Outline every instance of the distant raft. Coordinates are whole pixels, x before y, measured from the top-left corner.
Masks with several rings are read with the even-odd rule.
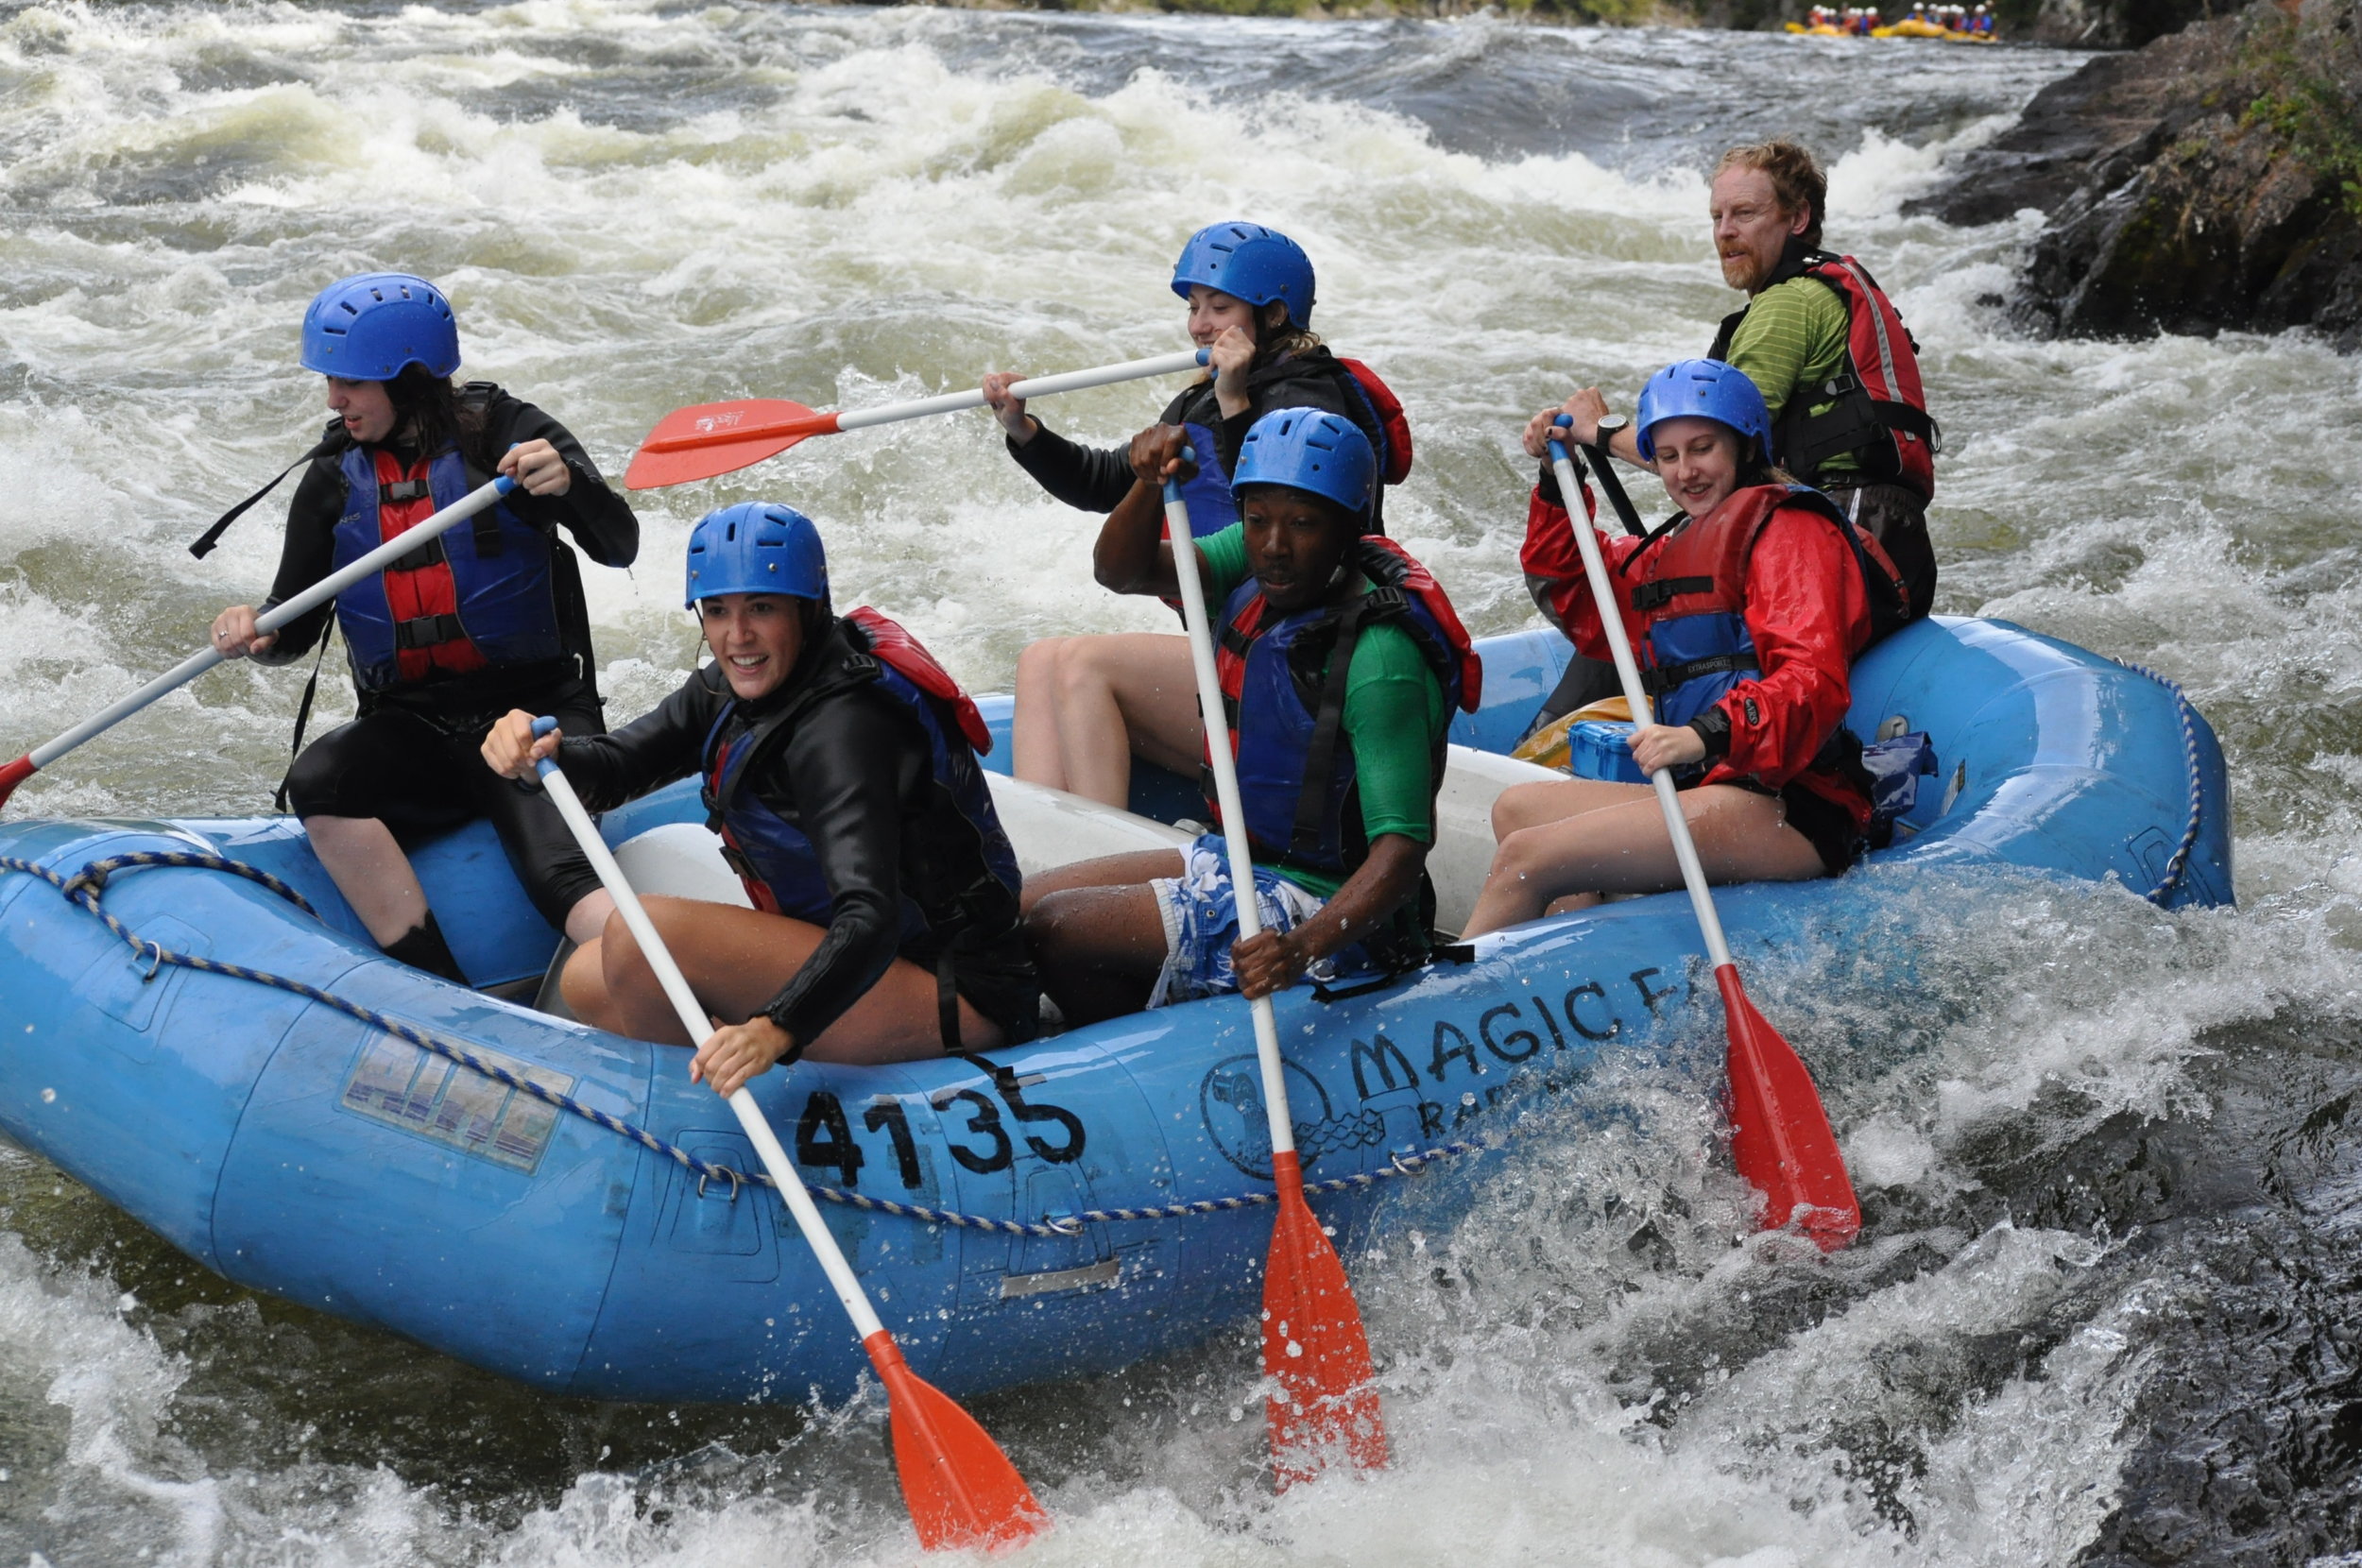
[[[723,1104],[684,1078],[685,1053],[609,1035],[402,967],[375,951],[287,818],[165,822],[18,821],[0,826],[1,1127],[193,1257],[237,1283],[399,1335],[551,1393],[621,1400],[792,1402],[848,1395],[867,1363],[775,1198],[747,1183],[758,1164]],[[1268,1150],[1247,1007],[1231,997],[1120,1018],[989,1055],[866,1069],[800,1064],[752,1085],[917,1372],[953,1395],[1103,1372],[1200,1342],[1255,1313],[1270,1224]],[[1663,1052],[1720,1035],[1687,901],[1676,892],[1504,931],[1390,982],[1283,993],[1277,1010],[1308,1182],[1349,1264],[1365,1253],[1390,1188],[1416,1180],[1429,1225],[1477,1202],[1486,1163],[1515,1158],[1514,1113],[1615,1052]],[[1937,619],[1897,633],[1855,669],[1854,728],[1926,730],[1941,762],[1879,865],[1936,878],[1982,867],[2120,885],[2165,906],[2227,903],[2232,892],[2225,770],[2210,728],[2165,681],[2006,623]],[[1847,954],[1846,986],[1906,985],[1920,947],[1920,876],[1856,875],[1837,880],[1727,889],[1720,903],[1742,963],[1814,949]],[[1482,813],[1502,783],[1538,774],[1505,754],[1565,665],[1564,640],[1536,632],[1484,643],[1486,707],[1461,720],[1437,861],[1446,923],[1463,918],[1491,846]],[[529,999],[560,939],[529,907],[489,829],[478,824],[421,849],[417,866],[477,985]],[[602,829],[651,891],[734,895],[685,784],[607,815]],[[1028,866],[1180,839],[1169,825],[1005,781],[1001,798]],[[1172,778],[1144,779],[1139,799],[1166,818],[1198,808]],[[1798,1040],[1826,1082],[1849,1065]]]

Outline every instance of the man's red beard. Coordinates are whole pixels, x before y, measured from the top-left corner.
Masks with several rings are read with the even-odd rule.
[[[1758,285],[1765,272],[1751,254],[1740,252],[1720,257],[1726,284],[1735,289],[1751,292]]]

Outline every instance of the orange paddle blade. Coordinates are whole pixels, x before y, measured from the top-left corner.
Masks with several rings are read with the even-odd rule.
[[[1734,1160],[1740,1176],[1767,1196],[1766,1228],[1782,1228],[1793,1219],[1825,1253],[1846,1246],[1861,1227],[1860,1212],[1831,1124],[1807,1069],[1787,1041],[1764,1019],[1745,995],[1735,964],[1725,963],[1715,970],[1728,1022],[1728,1063]]]
[[[923,1548],[1000,1550],[1022,1543],[1049,1526],[1051,1520],[1001,1448],[961,1406],[913,1372],[888,1331],[881,1329],[863,1341],[888,1392],[893,1450],[905,1498]]]
[[[761,462],[813,435],[835,433],[838,415],[816,412],[797,403],[779,400],[744,400],[681,408],[666,416],[653,428],[626,470],[624,484],[633,489],[659,487],[721,475]]]
[[[1388,1447],[1365,1331],[1338,1254],[1305,1201],[1298,1154],[1291,1151],[1274,1156],[1280,1203],[1267,1264],[1262,1322],[1264,1371],[1281,1390],[1269,1398],[1267,1416],[1275,1474],[1280,1488],[1313,1478],[1340,1448],[1361,1469],[1382,1468],[1388,1460]]]

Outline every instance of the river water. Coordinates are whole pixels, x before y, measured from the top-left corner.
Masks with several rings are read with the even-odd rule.
[[[302,304],[333,276],[383,265],[436,277],[458,302],[469,368],[545,403],[613,470],[654,418],[677,403],[762,393],[835,407],[1167,350],[1183,343],[1166,269],[1193,227],[1250,215],[1298,235],[1319,264],[1323,332],[1382,368],[1412,411],[1420,467],[1388,512],[1482,633],[1530,622],[1514,565],[1528,469],[1514,449],[1523,414],[1590,380],[1626,403],[1650,368],[1700,349],[1731,303],[1705,251],[1703,167],[1723,142],[1789,128],[1833,157],[1831,239],[1873,261],[1915,328],[1950,447],[1933,516],[1947,610],[2007,617],[2178,677],[2222,734],[2232,763],[2242,910],[2159,916],[2117,890],[1882,891],[1945,904],[1954,936],[1899,994],[1824,980],[1831,955],[1801,954],[1754,982],[1766,1008],[1815,1060],[1871,1215],[1863,1243],[1825,1265],[1729,1247],[1732,1206],[1695,1077],[1635,1069],[1619,1121],[1541,1122],[1470,1221],[1422,1229],[1413,1190],[1388,1257],[1358,1265],[1399,1457],[1390,1473],[1270,1496],[1241,1342],[1101,1381],[976,1402],[1063,1520],[1041,1562],[1701,1564],[2351,1561],[2362,1539],[2362,1364],[2346,1309],[2362,1281],[2362,1169],[2349,1128],[2362,1072],[2362,368],[2301,337],[2045,345],[2012,332],[1997,302],[2033,218],[1960,231],[1900,210],[2076,56],[1689,32],[1533,30],[1493,22],[1341,24],[531,0],[506,6],[0,5],[0,754],[14,755],[196,646],[214,607],[260,593],[278,548],[270,503],[200,565],[181,546],[317,434],[319,384],[292,363]],[[824,1415],[553,1403],[406,1345],[229,1288],[29,1155],[0,1161],[0,1563],[761,1565],[913,1560],[872,1405]],[[872,602],[914,626],[973,687],[1004,687],[1022,644],[1049,632],[1159,624],[1088,585],[1089,519],[1043,500],[976,416],[817,441],[748,474],[644,498],[642,566],[588,574],[608,692],[631,715],[689,665],[676,564],[689,521],[714,503],[776,494],[824,520],[841,603]],[[17,811],[145,814],[265,810],[301,679],[219,672],[34,780]],[[1149,418],[1165,391],[1134,385],[1042,406],[1060,429],[1111,442]]]

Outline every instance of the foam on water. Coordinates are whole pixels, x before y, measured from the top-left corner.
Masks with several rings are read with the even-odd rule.
[[[268,502],[198,564],[180,546],[310,441],[319,393],[292,365],[296,318],[322,281],[368,265],[425,271],[458,300],[469,366],[557,412],[610,470],[673,405],[753,393],[845,407],[1177,347],[1170,256],[1199,223],[1249,214],[1296,233],[1319,262],[1323,332],[1380,366],[1412,411],[1420,466],[1389,515],[1482,632],[1529,622],[1514,560],[1530,467],[1515,448],[1524,416],[1589,381],[1624,404],[1651,368],[1699,349],[1730,301],[1703,240],[1703,166],[1723,138],[1802,125],[1834,152],[1832,238],[1870,259],[1911,319],[1950,441],[1935,519],[1948,609],[1996,614],[2161,668],[2187,684],[2230,750],[2246,912],[2157,916],[2118,889],[1872,887],[1928,946],[1909,996],[1864,983],[1875,956],[1807,947],[1771,957],[1750,985],[1818,1067],[1873,1218],[1867,1243],[1829,1261],[1743,1236],[1746,1197],[1714,1150],[1713,1041],[1605,1073],[1579,1110],[1537,1111],[1464,1223],[1427,1222],[1414,1184],[1355,1271],[1386,1368],[1394,1470],[1270,1496],[1250,1347],[1241,1338],[1086,1386],[1007,1395],[983,1409],[1061,1518],[1039,1562],[2062,1563],[2104,1533],[2139,1467],[2163,1323],[2204,1297],[2169,1220],[2090,1153],[2130,1130],[2256,1126],[2251,1083],[2305,1039],[2333,1088],[2362,1014],[2362,645],[2353,495],[2362,486],[2362,369],[2299,337],[2054,345],[2016,336],[1995,307],[2033,218],[1958,232],[1901,208],[2071,60],[2029,51],[1881,51],[1741,35],[1537,31],[1498,23],[1338,25],[546,0],[476,9],[248,4],[0,7],[0,669],[11,756],[182,655],[218,605],[262,592],[278,553]],[[817,1417],[568,1408],[206,1279],[35,1161],[1,1167],[0,1394],[0,1558],[50,1562],[728,1564],[915,1561],[870,1403]],[[816,441],[749,473],[642,498],[642,565],[585,573],[615,713],[649,707],[691,664],[676,567],[690,520],[723,501],[779,494],[825,520],[841,597],[903,617],[973,686],[1000,687],[1033,637],[1161,622],[1088,587],[1089,518],[1042,498],[975,415]],[[16,806],[38,814],[260,810],[279,775],[299,676],[221,671],[33,781]],[[1172,389],[1133,385],[1041,405],[1061,431],[1109,443],[1145,423]]]

